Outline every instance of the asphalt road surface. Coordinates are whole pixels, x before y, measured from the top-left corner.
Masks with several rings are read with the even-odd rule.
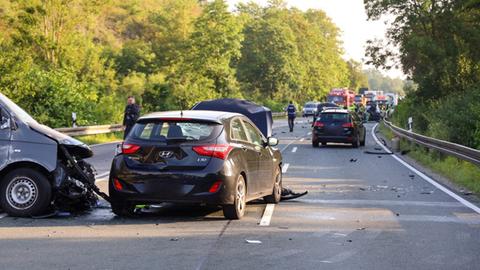
[[[310,194],[297,200],[268,206],[261,201],[248,204],[246,217],[239,221],[226,221],[219,208],[208,208],[165,205],[135,218],[116,218],[107,207],[98,208],[87,214],[73,217],[57,217],[45,219],[33,219],[13,218],[0,214],[0,269],[189,269],[409,269],[480,269],[480,215],[476,206],[457,200],[433,185],[391,156],[365,154],[365,150],[378,151],[371,130],[374,125],[368,124],[367,146],[356,149],[340,144],[317,148],[312,147],[309,133],[310,125],[300,122],[293,133],[287,132],[286,121],[278,121],[273,132],[280,138],[284,157],[284,185],[297,191],[308,190]],[[98,185],[104,187],[115,145],[94,146],[96,155],[92,160],[100,175]]]

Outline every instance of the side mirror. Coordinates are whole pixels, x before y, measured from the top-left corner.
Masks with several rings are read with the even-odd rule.
[[[277,146],[279,144],[279,140],[278,139],[273,137],[269,137],[268,140],[267,144],[269,145],[267,146],[272,146],[270,147]]]
[[[11,129],[11,123],[9,118],[5,118],[7,119],[1,123],[0,128],[1,130],[10,129]],[[4,120],[3,118],[2,120]]]

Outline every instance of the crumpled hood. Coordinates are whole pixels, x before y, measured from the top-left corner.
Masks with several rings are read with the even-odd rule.
[[[58,144],[66,146],[69,151],[73,155],[82,158],[87,158],[93,156],[93,153],[89,146],[82,142],[67,135],[53,129],[47,126],[35,122],[31,122],[27,125],[34,130],[56,141]]]

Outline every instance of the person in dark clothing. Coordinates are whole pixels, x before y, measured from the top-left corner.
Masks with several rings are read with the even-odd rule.
[[[139,117],[140,115],[140,110],[139,106],[135,103],[135,99],[133,96],[129,96],[127,101],[127,105],[125,109],[123,123],[124,129],[125,127],[124,138],[128,135],[128,134]]]
[[[288,123],[290,131],[291,132],[293,132],[294,125],[294,121],[296,117],[296,108],[293,103],[291,100],[286,110],[287,111],[288,119]]]

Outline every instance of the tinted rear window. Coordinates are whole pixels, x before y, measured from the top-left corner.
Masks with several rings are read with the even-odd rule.
[[[204,122],[168,121],[156,121],[152,122],[142,122],[135,124],[131,132],[129,133],[128,138],[137,140],[154,141],[200,141],[214,139],[219,135],[222,129],[222,125],[215,123]]]
[[[346,113],[321,113],[319,121],[321,122],[328,123],[335,122],[339,122],[343,123],[350,122],[350,115]]]

